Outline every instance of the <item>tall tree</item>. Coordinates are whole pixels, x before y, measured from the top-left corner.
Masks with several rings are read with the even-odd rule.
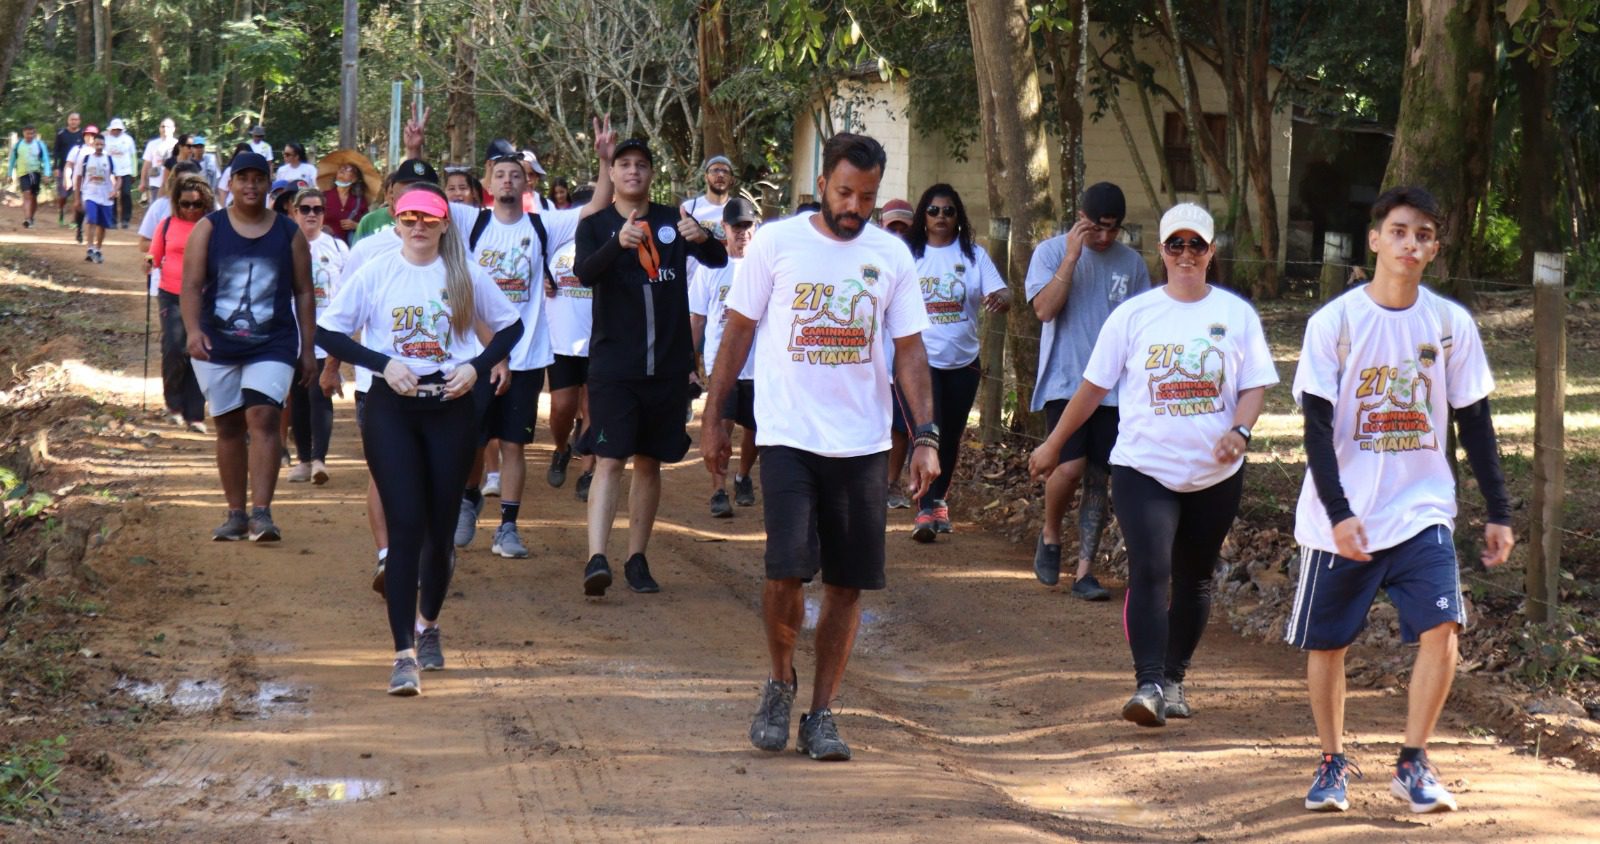
[[[1405,59],[1400,110],[1393,149],[1385,176],[1385,185],[1422,184],[1440,197],[1446,215],[1443,260],[1437,264],[1449,280],[1449,289],[1461,301],[1473,300],[1467,245],[1484,194],[1491,155],[1491,138],[1496,82],[1494,0],[1408,0]]]
[[[713,94],[719,86],[730,78],[732,41],[728,3],[724,0],[697,0],[697,49],[700,115],[704,155],[708,158],[714,155],[726,155],[738,165],[741,158],[735,136],[732,111],[724,104],[717,101]]]
[[[0,44],[0,91],[4,90],[16,59],[23,49],[25,36],[39,0],[0,0],[0,19],[12,21],[4,42]]]

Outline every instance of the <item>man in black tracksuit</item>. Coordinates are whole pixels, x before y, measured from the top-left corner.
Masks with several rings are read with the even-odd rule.
[[[648,201],[654,160],[645,142],[633,138],[619,143],[610,167],[615,193],[614,204],[580,221],[575,238],[575,272],[583,285],[594,289],[589,378],[589,426],[585,437],[597,460],[588,505],[589,560],[584,573],[585,594],[602,596],[613,580],[605,552],[616,511],[618,490],[626,460],[634,458],[634,475],[630,490],[629,554],[623,574],[634,592],[659,592],[659,586],[651,576],[645,554],[660,496],[660,465],[681,460],[691,444],[685,428],[689,405],[689,376],[695,367],[688,306],[686,259],[691,256],[707,267],[724,267],[728,259],[723,244],[683,210]]]

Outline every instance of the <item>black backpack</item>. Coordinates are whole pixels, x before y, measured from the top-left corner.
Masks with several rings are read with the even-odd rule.
[[[530,213],[528,215],[541,244],[541,268],[548,295],[553,295],[556,288],[555,282],[548,268],[549,237],[539,215]],[[469,236],[469,254],[474,251],[492,216],[492,209],[486,208],[480,210]]]

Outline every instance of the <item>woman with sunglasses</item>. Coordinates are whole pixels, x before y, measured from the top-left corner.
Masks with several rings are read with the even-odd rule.
[[[1028,465],[1035,480],[1043,480],[1057,467],[1061,447],[1113,387],[1119,389],[1119,432],[1112,454],[1112,499],[1128,550],[1129,576],[1124,619],[1135,668],[1137,689],[1121,716],[1142,726],[1164,726],[1167,718],[1192,716],[1182,684],[1209,617],[1213,571],[1220,548],[1237,513],[1242,492],[1244,456],[1268,386],[1279,380],[1257,313],[1244,299],[1206,283],[1206,271],[1215,254],[1213,217],[1198,205],[1183,203],[1165,212],[1159,227],[1167,284],[1131,298],[1112,312],[1101,331],[1083,373],[1083,379],[1045,443],[1033,452]]]
[[[1011,292],[983,247],[973,243],[971,226],[958,192],[949,184],[939,183],[927,189],[920,198],[907,237],[921,283],[921,292],[931,327],[922,333],[931,371],[934,412],[933,421],[943,433],[939,453],[941,470],[919,502],[912,533],[914,541],[931,544],[939,533],[952,532],[946,496],[957,463],[966,422],[977,393],[981,372],[978,365],[980,309],[1001,314],[1010,308]],[[903,407],[907,406],[896,391],[895,401]]]
[[[477,444],[482,407],[475,400],[474,385],[511,351],[524,330],[516,310],[482,269],[469,263],[461,236],[450,223],[448,200],[438,187],[418,184],[397,200],[394,211],[402,246],[364,263],[338,291],[318,320],[317,343],[338,359],[348,360],[381,376],[373,379],[366,401],[362,446],[387,519],[389,544],[384,590],[396,655],[388,689],[394,695],[418,695],[421,671],[444,668],[438,621],[453,569],[452,537],[461,497]],[[495,332],[479,354],[474,332],[480,325]],[[350,337],[360,332],[361,344]]]
[[[316,184],[317,172],[316,167],[307,160],[304,146],[297,142],[291,142],[284,145],[282,153],[284,163],[279,166],[274,175],[274,181],[284,181],[294,184],[303,183],[308,186]]]
[[[290,482],[313,482],[317,485],[325,484],[329,478],[325,462],[332,431],[334,413],[331,394],[324,393],[320,383],[328,380],[330,369],[337,385],[337,361],[318,345],[315,350],[321,376],[318,384],[294,383],[291,387],[290,416],[299,463],[289,471],[287,478]],[[334,293],[350,250],[343,241],[325,231],[326,197],[318,188],[303,188],[295,194],[290,204],[290,215],[307,239],[310,248],[313,292],[318,316],[324,312]]]
[[[171,203],[173,214],[163,217],[151,233],[148,261],[159,274],[158,306],[161,324],[161,370],[167,411],[172,423],[185,425],[198,433],[205,433],[205,400],[187,351],[188,342],[180,307],[183,277],[183,263],[188,239],[195,226],[214,206],[214,197],[210,186],[196,168],[188,172],[176,171],[191,162],[183,162],[161,189],[176,200]]]

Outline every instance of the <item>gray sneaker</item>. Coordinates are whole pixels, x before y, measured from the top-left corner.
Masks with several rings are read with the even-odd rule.
[[[400,658],[395,660],[389,684],[388,694],[398,696],[414,696],[420,693],[420,673],[417,660],[410,658]]]
[[[417,636],[416,643],[417,660],[422,671],[431,671],[442,670],[445,665],[441,647],[441,636],[439,628],[435,626],[427,629]]]
[[[529,557],[529,552],[519,535],[514,523],[504,522],[497,529],[494,536],[491,552],[501,557],[522,559]]]
[[[240,541],[248,538],[248,518],[243,510],[229,510],[226,521],[213,531],[213,541]]]
[[[1059,584],[1061,557],[1061,545],[1046,543],[1041,532],[1037,541],[1034,562],[1034,571],[1039,582],[1044,585],[1053,586]]]
[[[248,519],[248,539],[253,542],[275,542],[281,540],[281,533],[273,521],[268,507],[254,507],[251,512]]]
[[[851,757],[850,749],[839,736],[831,709],[824,709],[819,711],[802,715],[797,742],[797,751],[809,755],[812,759],[822,761],[848,761]]]
[[[1185,719],[1192,717],[1192,710],[1187,702],[1185,692],[1182,683],[1168,679],[1162,681],[1161,687],[1165,704],[1165,717]]]
[[[887,498],[887,509],[910,509],[910,501],[907,495],[897,487],[893,487],[888,493]]]
[[[716,518],[726,518],[734,516],[733,507],[725,490],[717,489],[710,498],[710,514]]]
[[[570,447],[554,452],[547,473],[547,482],[551,487],[560,488],[566,480],[568,466],[573,455],[573,451]]]
[[[579,501],[587,503],[590,488],[593,477],[593,472],[584,472],[578,477],[575,488],[575,496]]]
[[[753,506],[755,502],[752,478],[747,476],[742,478],[736,476],[734,481],[735,493],[734,502],[739,506],[744,507]]]
[[[785,684],[768,677],[763,687],[761,704],[753,719],[749,733],[752,744],[759,749],[775,752],[784,750],[788,741],[792,706],[796,695],[796,683]]]
[[[1140,685],[1135,693],[1124,706],[1121,714],[1124,719],[1146,727],[1160,727],[1166,724],[1166,707],[1161,686],[1153,682]]]
[[[477,527],[477,520],[483,505],[481,497],[476,505],[463,498],[460,504],[460,511],[454,537],[454,543],[457,548],[464,548],[470,544],[475,535]]]

